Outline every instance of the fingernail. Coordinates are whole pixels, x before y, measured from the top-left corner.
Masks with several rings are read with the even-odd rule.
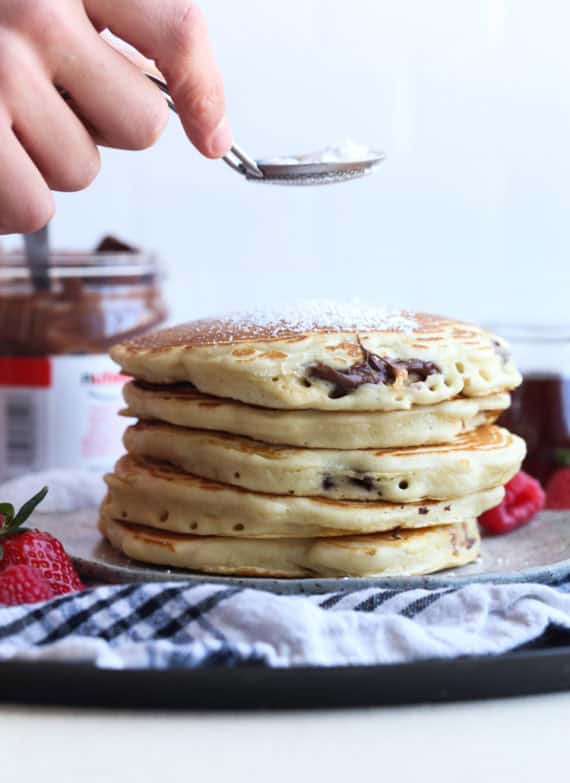
[[[208,146],[211,154],[215,157],[220,157],[227,153],[232,145],[232,136],[228,120],[226,116],[224,116],[210,137]]]

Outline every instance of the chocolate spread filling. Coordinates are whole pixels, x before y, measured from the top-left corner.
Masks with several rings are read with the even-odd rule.
[[[393,359],[379,356],[367,350],[361,345],[364,356],[363,360],[354,364],[346,370],[338,370],[322,363],[319,363],[308,368],[308,376],[328,381],[334,384],[334,388],[329,396],[334,400],[346,396],[364,384],[381,384],[392,385],[403,372],[407,373],[407,378],[412,382],[426,380],[428,376],[441,372],[440,366],[431,361],[419,359]]]
[[[375,483],[373,479],[367,475],[363,477],[352,477],[348,480],[352,485],[363,489],[369,492],[375,489]]]
[[[497,340],[492,341],[494,351],[502,360],[503,364],[507,364],[511,359],[511,355],[510,351]]]
[[[376,481],[370,476],[365,475],[361,476],[339,476],[340,486],[347,483],[353,486],[358,487],[369,492],[376,491],[377,487]],[[322,488],[325,490],[333,489],[337,487],[337,482],[333,476],[325,475],[322,480]],[[378,491],[378,495],[382,495],[382,491]]]
[[[169,392],[171,393],[182,394],[186,392],[190,394],[195,394],[197,390],[195,386],[188,382],[180,382],[161,384],[153,383],[137,379],[134,383],[139,388],[143,390],[160,392],[165,393]]]

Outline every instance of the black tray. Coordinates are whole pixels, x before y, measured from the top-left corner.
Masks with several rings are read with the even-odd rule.
[[[539,643],[510,654],[494,657],[481,656],[393,665],[348,667],[272,669],[249,666],[236,667],[157,670],[101,670],[84,664],[8,662],[0,664],[0,702],[13,703],[91,707],[219,710],[254,709],[294,709],[396,705],[506,697],[570,690],[570,647],[567,634],[553,632]]]

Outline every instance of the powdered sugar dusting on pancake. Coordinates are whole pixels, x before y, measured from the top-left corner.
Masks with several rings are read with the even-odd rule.
[[[338,332],[375,330],[384,331],[413,332],[417,325],[414,315],[405,311],[368,304],[358,299],[341,302],[332,300],[310,299],[273,307],[257,307],[250,310],[229,313],[219,318],[223,322],[234,321],[246,326],[252,337],[259,335],[275,337],[291,333],[300,334],[317,330]]]
[[[290,304],[262,307],[224,313],[216,317],[199,319],[138,337],[118,347],[129,352],[146,351],[163,351],[177,346],[194,347],[202,345],[218,345],[255,340],[260,341],[298,340],[313,332],[353,333],[381,332],[418,333],[432,326],[433,317],[401,310],[368,304],[356,298],[343,303],[331,300],[309,299]]]

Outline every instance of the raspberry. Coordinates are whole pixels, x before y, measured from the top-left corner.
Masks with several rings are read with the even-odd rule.
[[[549,480],[546,487],[546,508],[552,510],[566,510],[570,509],[570,467],[564,467],[556,471]]]
[[[489,534],[500,534],[508,532],[529,522],[544,506],[545,494],[539,482],[521,470],[505,486],[505,496],[503,500],[498,506],[483,513],[479,518],[480,526]]]

